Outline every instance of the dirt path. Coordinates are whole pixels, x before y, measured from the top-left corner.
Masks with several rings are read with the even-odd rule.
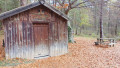
[[[116,45],[115,47],[103,48],[94,46],[94,43],[92,43],[96,40],[94,39],[80,37],[76,38],[75,39],[77,43],[73,44],[69,44],[69,53],[66,54],[61,56],[47,58],[45,59],[38,60],[33,63],[27,64],[23,64],[13,67],[8,67],[11,68],[120,68],[120,45]],[[7,67],[1,67],[4,68],[9,68]],[[118,44],[120,44],[119,42]]]

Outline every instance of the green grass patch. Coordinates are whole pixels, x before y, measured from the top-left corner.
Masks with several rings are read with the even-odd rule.
[[[82,35],[76,35],[73,37],[81,37],[92,38],[98,38],[98,36],[94,34],[89,35],[85,34],[80,34]]]
[[[32,60],[22,59],[17,59],[19,60],[15,59],[10,59],[12,60],[6,60],[0,61],[0,67],[9,66],[16,66],[20,64],[25,64],[32,63],[36,60]]]
[[[0,35],[4,35],[4,30],[1,30],[0,33]]]

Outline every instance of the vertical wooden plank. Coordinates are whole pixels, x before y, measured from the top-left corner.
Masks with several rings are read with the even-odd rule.
[[[28,49],[27,54],[28,54],[27,57],[29,60],[30,56],[30,48],[29,50],[30,46],[30,38],[29,34],[31,33],[29,33],[30,29],[29,31],[30,25],[29,27],[29,22],[28,21],[26,22],[28,27],[27,30],[28,30],[27,33],[27,40],[28,44],[27,49]]]
[[[12,26],[13,26],[12,31],[13,31],[12,36],[13,34],[13,40],[12,38],[13,46],[12,44],[13,48],[13,58],[15,58],[15,21],[13,21]]]
[[[8,25],[7,30],[7,38],[8,50],[8,60],[10,58],[9,55],[10,57],[9,52],[9,23],[6,25]]]
[[[32,37],[33,43],[33,45],[34,49],[33,47],[34,51],[34,57],[35,55],[35,32],[34,34],[35,27],[31,27],[33,28],[33,34],[32,32],[33,36],[33,39]]]
[[[22,29],[23,33],[23,43],[22,50],[23,48],[22,53],[23,56],[22,57],[24,58],[24,52],[25,40],[25,24],[23,20],[22,23],[23,31]]]
[[[26,54],[25,56],[26,52],[25,54],[26,44],[26,24],[23,20],[23,58],[25,58]]]
[[[35,46],[34,37],[34,28],[32,23],[32,51],[33,55],[32,60],[34,58],[35,54],[35,47],[34,44]]]
[[[32,57],[31,54],[32,56],[31,51],[31,23],[28,21],[27,20],[28,26],[28,55],[29,59]]]
[[[51,44],[52,42],[51,47],[52,52],[50,52],[54,55],[55,54],[55,50],[56,48],[54,42],[54,22],[51,22],[52,27],[51,32],[52,36],[51,34],[51,41],[52,39]]]
[[[19,48],[19,52],[17,53],[19,53],[19,57],[18,58],[22,57],[21,56],[21,52],[20,54],[21,50],[21,24],[19,19],[18,24],[19,28],[18,26],[19,34],[19,46],[18,44]]]
[[[65,27],[66,31],[66,45],[67,49],[66,47],[68,53],[68,30],[67,21],[65,22],[66,24],[65,25],[66,29]]]
[[[29,55],[27,54],[28,48],[27,49],[28,46],[28,40],[27,42],[28,38],[28,34],[27,36],[28,29],[27,31],[28,27],[26,22],[24,23],[26,24],[25,31],[25,45],[24,49],[25,47],[24,52],[24,58],[28,58],[25,56]]]
[[[55,48],[56,50],[55,51],[56,53],[54,54],[58,55],[60,51],[59,48],[59,46],[57,36],[57,21],[55,21],[54,26],[54,44],[56,45],[53,45],[57,48]]]
[[[14,48],[14,56],[16,59],[16,48],[17,42],[16,44],[17,40],[16,42],[17,33],[16,35],[17,32],[16,21],[15,19],[14,24],[15,36],[14,43],[15,41],[14,45],[15,43]]]
[[[34,45],[33,36],[33,29],[32,22],[28,21],[30,22],[30,55],[31,55],[30,59],[33,59],[34,53],[34,47],[33,43]]]
[[[14,44],[15,46],[14,41],[15,35],[14,28],[15,30],[14,25],[14,21],[12,24],[12,33],[13,37],[12,38],[12,42],[13,54],[13,59],[14,57]]]
[[[9,54],[11,59],[11,34],[12,36],[11,31],[11,23],[9,21]]]
[[[29,54],[29,58],[30,60],[32,56],[31,47],[31,24],[28,20],[29,26],[29,31],[28,29],[29,33],[28,36],[29,34],[28,38],[29,36],[29,52],[28,50]]]
[[[19,23],[19,58],[23,57],[22,56],[22,42],[23,38],[22,29],[22,21],[20,19],[18,23]]]
[[[16,23],[17,25],[16,26],[17,30],[16,35],[17,33],[16,42],[17,43],[16,48],[17,48],[16,51],[17,54],[16,55],[17,58],[19,58],[19,22],[18,24],[19,20],[17,20]]]
[[[61,28],[62,28],[60,20],[59,21],[59,31],[58,29],[59,33],[59,46],[60,52],[62,50],[61,45]]]
[[[59,19],[58,19],[58,39],[59,49],[61,53],[62,48],[61,50],[61,46],[60,37],[61,39],[60,35],[61,31],[60,32],[61,28],[60,22],[61,24],[60,19]],[[59,18],[59,15],[58,17]]]
[[[5,44],[5,48],[6,58],[7,60],[9,56],[9,52],[8,43],[8,26],[7,21],[3,23],[5,23],[5,34],[6,32],[5,37],[5,41],[6,43]]]
[[[16,35],[15,40],[15,45],[16,43],[15,48],[15,57],[18,58],[18,24],[16,19],[15,24],[16,22],[15,27],[16,27],[15,31],[16,29],[15,34],[16,34],[15,37]]]
[[[11,39],[11,49],[10,47],[11,51],[11,58],[13,58],[13,22],[9,22],[11,23],[11,37],[10,35]]]

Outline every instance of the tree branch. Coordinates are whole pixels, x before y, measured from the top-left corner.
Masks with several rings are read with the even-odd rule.
[[[59,1],[61,0],[55,0],[60,4],[58,5],[63,6],[63,4]]]
[[[114,5],[114,7],[120,8],[120,6],[118,6]]]
[[[75,7],[76,8],[81,8],[91,6],[93,5],[89,5],[85,6]]]
[[[71,1],[70,4],[73,5],[74,3],[78,1],[79,0],[73,0],[75,1]]]
[[[65,0],[63,0],[62,3],[63,5],[65,2]]]
[[[83,1],[85,2],[78,3],[75,5],[71,6],[71,8],[74,8],[80,5],[81,4],[88,2],[89,1]]]

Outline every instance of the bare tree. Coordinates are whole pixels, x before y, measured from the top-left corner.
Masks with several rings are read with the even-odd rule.
[[[64,13],[67,14],[68,14],[68,13],[71,9],[84,7],[86,6],[80,6],[80,5],[90,1],[86,0],[82,1],[84,2],[79,2],[79,0],[61,0],[63,1],[59,0],[56,0],[56,1],[60,6],[64,6],[65,3],[69,4],[68,5],[68,7],[64,9]]]
[[[64,7],[66,3],[68,4],[67,8],[63,8],[61,9],[63,13],[64,12],[67,16],[69,12],[71,9],[77,8],[86,7],[88,6],[81,6],[79,5],[85,4],[85,3],[90,1],[91,0],[87,1],[89,0],[83,0],[81,3],[80,0],[55,0],[55,5],[58,4],[62,7]],[[72,36],[73,32],[73,31],[69,22],[68,28],[70,28],[68,31],[69,38],[68,38],[71,42],[75,41],[73,39],[73,34]]]

